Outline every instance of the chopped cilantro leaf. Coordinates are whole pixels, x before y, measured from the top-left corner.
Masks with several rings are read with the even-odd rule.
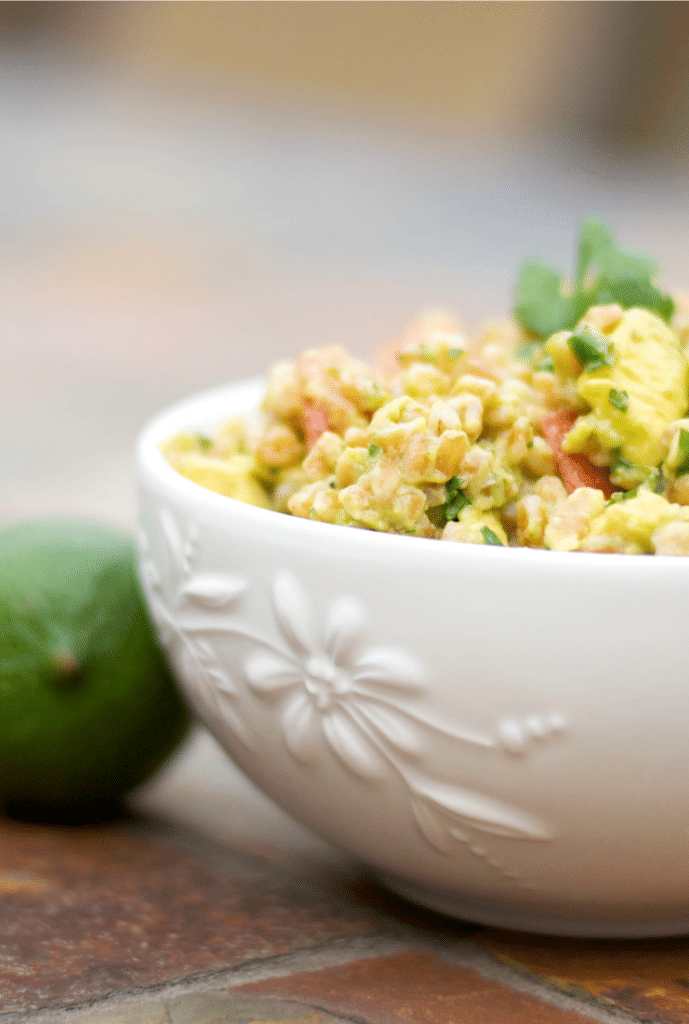
[[[675,471],[676,477],[689,474],[689,432],[680,427],[678,442],[678,454],[681,456],[681,460]]]
[[[453,476],[446,484],[447,501],[443,507],[446,522],[457,521],[460,512],[466,507],[470,505],[470,501],[464,493],[461,487],[463,480],[458,476]]]
[[[481,529],[481,533],[486,544],[498,546],[504,546],[502,542],[495,532],[486,526]]]
[[[636,496],[642,484],[640,484],[630,490],[626,491],[614,492],[608,501],[608,505],[614,504],[620,502],[625,501]]]
[[[569,348],[586,371],[591,371],[613,363],[615,356],[614,351],[608,338],[590,325],[586,324],[569,338],[568,343]]]
[[[590,307],[616,302],[624,309],[639,307],[648,309],[668,322],[674,311],[674,300],[654,286],[652,279],[657,273],[656,262],[647,257],[623,252],[618,249],[607,227],[594,217],[583,221],[580,231],[574,287],[570,293],[566,293],[563,278],[558,272],[536,261],[531,261],[522,266],[515,292],[515,316],[525,329],[538,338],[546,338],[557,331],[573,329]]]
[[[374,443],[371,443],[368,448],[368,453],[371,458],[376,458],[381,453],[382,449]]]
[[[659,469],[653,468],[648,471],[647,479],[630,490],[618,492],[614,492],[608,502],[608,505],[613,504],[636,497],[642,487],[657,493],[658,486],[661,479]]]
[[[463,481],[460,476],[454,475],[446,482],[446,490],[448,497],[452,497],[463,486]]]
[[[458,490],[452,499],[448,500],[444,506],[446,522],[454,521],[458,520],[459,515],[462,510],[470,505],[470,501],[466,496],[463,491]]]
[[[638,484],[630,490],[616,490],[608,502],[608,505],[615,505],[619,502],[624,502],[629,501],[630,498],[636,498],[639,493],[639,488],[644,486],[643,482]]]
[[[552,357],[548,354],[543,360],[534,367],[534,370],[538,372],[554,372],[554,363]]]
[[[629,396],[627,392],[623,390],[619,390],[611,388],[609,392],[609,400],[611,404],[625,414],[628,410],[629,404]]]
[[[452,361],[454,361],[460,357],[464,353],[464,349],[460,348],[450,348],[447,352],[447,358]]]
[[[649,469],[621,457],[618,451],[614,453],[616,457],[610,469],[610,480],[617,487],[624,489],[632,488],[639,484],[649,479]]]
[[[197,434],[197,442],[199,446],[202,450],[209,450],[213,445],[213,441],[208,436],[201,434]]]

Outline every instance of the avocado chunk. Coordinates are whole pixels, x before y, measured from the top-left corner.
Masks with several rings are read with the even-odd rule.
[[[603,448],[618,449],[623,459],[642,467],[657,467],[666,455],[665,433],[669,425],[685,415],[689,402],[689,367],[677,335],[661,318],[643,308],[627,310],[608,335],[609,357],[603,363],[584,370],[576,382],[579,396],[591,407],[592,412],[579,418],[565,440],[564,448],[568,451],[583,451],[590,436],[595,436]]]

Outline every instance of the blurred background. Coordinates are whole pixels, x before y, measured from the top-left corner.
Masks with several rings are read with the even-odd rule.
[[[140,426],[163,405],[195,390],[263,370],[271,361],[313,345],[343,343],[362,356],[399,331],[420,307],[438,303],[457,311],[468,327],[509,310],[516,272],[523,258],[537,255],[563,269],[571,269],[578,223],[589,212],[607,219],[622,246],[657,255],[668,285],[689,285],[689,4],[659,2],[288,2],[0,3],[0,522],[49,513],[79,513],[131,527],[136,516],[132,448]],[[331,856],[331,851],[266,800],[232,768],[208,735],[200,731],[180,761],[138,796],[139,805],[271,856],[275,837],[299,859]]]
[[[529,254],[569,268],[578,221],[588,211],[607,217],[623,245],[657,254],[670,283],[689,281],[686,188],[689,169],[689,5],[682,3],[286,2],[0,3],[0,282],[3,370],[0,380],[0,522],[44,511],[88,513],[128,525],[134,518],[131,447],[140,424],[163,404],[192,390],[263,369],[271,360],[307,346],[341,341],[362,355],[395,332],[423,305],[439,303],[457,310],[467,324],[507,310],[517,266]]]

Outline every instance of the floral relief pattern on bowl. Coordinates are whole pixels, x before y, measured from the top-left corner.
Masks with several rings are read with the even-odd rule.
[[[391,771],[396,774],[409,794],[410,820],[434,849],[450,857],[461,843],[491,868],[525,886],[530,885],[491,852],[488,836],[545,842],[553,838],[553,828],[536,817],[481,794],[426,777],[420,768],[430,734],[442,735],[457,743],[484,749],[504,748],[515,754],[525,754],[529,745],[564,731],[564,719],[557,713],[500,722],[494,736],[446,726],[409,704],[409,698],[421,697],[426,689],[423,667],[408,653],[392,646],[365,646],[366,611],[361,603],[347,596],[336,599],[327,617],[321,639],[311,602],[295,576],[278,571],[272,583],[272,604],[279,637],[265,636],[234,613],[248,582],[237,574],[199,569],[199,526],[195,523],[184,540],[172,512],[161,510],[161,529],[166,542],[172,598],[168,606],[162,595],[162,576],[152,561],[145,535],[140,533],[141,575],[150,607],[163,643],[179,655],[185,689],[202,717],[209,715],[250,749],[256,744],[241,707],[254,695],[263,701],[279,700],[282,735],[286,749],[298,764],[315,767],[324,750],[334,754],[344,769],[360,780],[383,785]],[[229,673],[212,641],[219,636],[249,639],[254,649]],[[238,668],[249,686],[242,696],[236,681]]]

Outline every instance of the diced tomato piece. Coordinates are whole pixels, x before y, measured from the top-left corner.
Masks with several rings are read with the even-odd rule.
[[[581,486],[602,490],[606,498],[610,498],[615,489],[610,482],[607,470],[594,466],[586,456],[579,454],[568,454],[562,450],[562,441],[580,414],[576,412],[562,411],[549,414],[541,421],[543,433],[554,454],[558,470],[569,494]]]
[[[329,424],[326,411],[321,406],[315,405],[305,405],[302,409],[302,423],[307,447],[310,452],[322,434],[329,429]]]

